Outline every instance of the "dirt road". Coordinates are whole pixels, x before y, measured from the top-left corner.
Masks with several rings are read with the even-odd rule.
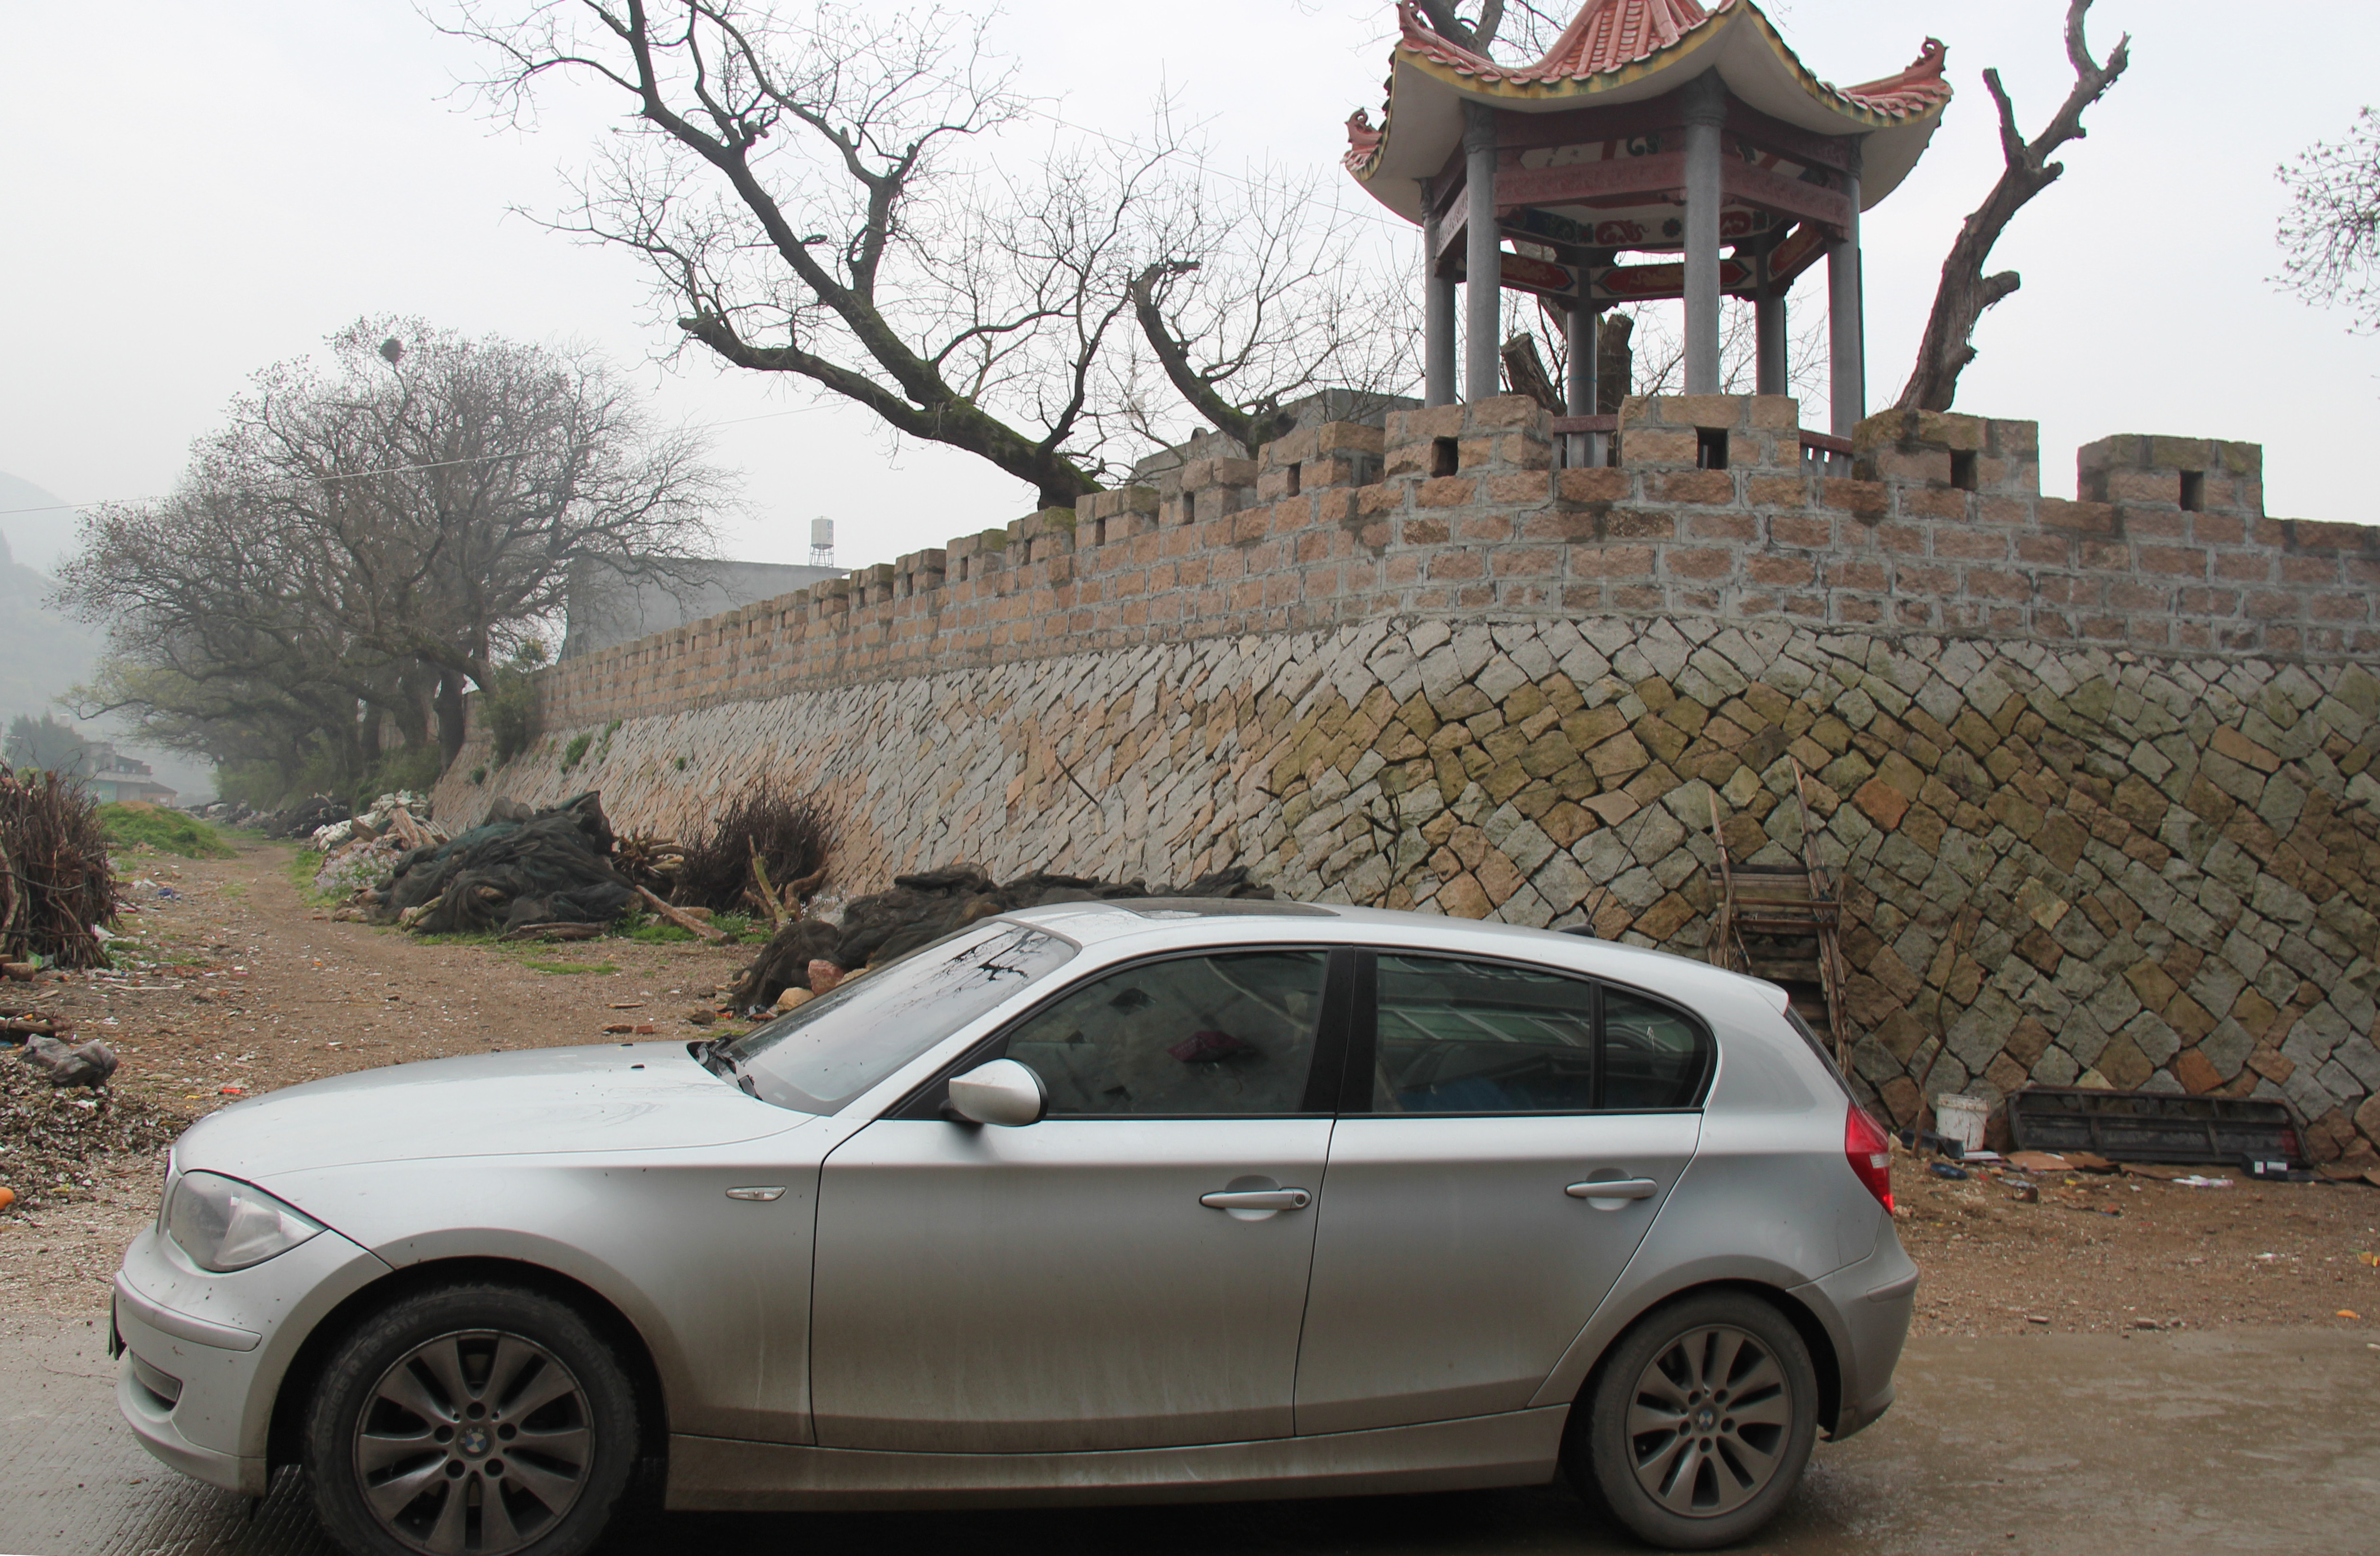
[[[2217,1334],[2015,1336],[1915,1341],[1902,1362],[1896,1408],[1862,1436],[1819,1449],[1801,1491],[1751,1549],[1779,1556],[2361,1556],[2374,1548],[2372,1514],[2380,1500],[2380,1350],[2337,1332],[2265,1328]],[[1050,1550],[1134,1551],[1160,1556],[1256,1550],[1291,1556],[1583,1556],[1645,1550],[1597,1519],[1562,1486],[1489,1492],[1164,1508],[818,1515],[659,1515],[627,1528],[606,1545],[611,1555],[697,1550],[717,1556],[764,1556],[791,1547],[911,1556],[963,1550],[987,1556],[1041,1556]],[[336,1556],[314,1522],[302,1477],[285,1471],[251,1516],[240,1498],[185,1480],[149,1459],[118,1423],[97,1326],[22,1324],[0,1354],[0,1550],[55,1556]]]
[[[197,1116],[243,1096],[350,1070],[464,1052],[605,1040],[606,1025],[652,1026],[656,1036],[700,1032],[686,1016],[728,983],[749,951],[618,940],[527,947],[428,943],[395,931],[334,920],[291,881],[292,846],[242,840],[237,859],[195,862],[152,855],[124,861],[138,911],[124,918],[118,974],[37,986],[41,1007],[74,1020],[77,1039],[103,1037],[119,1052],[118,1090]],[[0,1312],[79,1317],[105,1308],[109,1281],[125,1245],[154,1210],[164,1161],[159,1158],[108,1161],[82,1185],[21,1185],[42,1203],[0,1214]],[[11,1184],[8,1156],[0,1155],[0,1184]]]

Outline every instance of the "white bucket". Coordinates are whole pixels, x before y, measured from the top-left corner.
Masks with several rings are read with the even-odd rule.
[[[1964,1150],[1973,1151],[1983,1149],[1988,1107],[1981,1099],[1961,1094],[1945,1094],[1936,1097],[1936,1132],[1960,1144]]]

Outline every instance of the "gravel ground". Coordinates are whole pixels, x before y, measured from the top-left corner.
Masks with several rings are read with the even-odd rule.
[[[602,1040],[605,1025],[650,1024],[659,1035],[698,1035],[689,1017],[755,949],[609,941],[528,948],[424,943],[390,930],[333,921],[289,882],[290,846],[242,841],[239,857],[220,861],[129,860],[141,911],[127,917],[127,972],[39,986],[33,992],[88,1036],[104,1036],[123,1060],[116,1085],[126,1100],[195,1116],[243,1095],[345,1071],[460,1052]],[[2040,1203],[2017,1203],[2012,1187],[1985,1177],[1947,1183],[1904,1157],[1894,1171],[1901,1235],[1924,1271],[1916,1332],[1946,1336],[2278,1325],[2368,1331],[2380,1341],[2380,1269],[2360,1256],[2380,1251],[2380,1190],[2359,1184],[2265,1185],[2238,1179],[2228,1189],[2184,1188],[2148,1175],[2038,1177]],[[110,1155],[90,1162],[79,1182],[49,1186],[0,1216],[0,1313],[79,1318],[102,1310],[122,1247],[154,1212],[163,1151]],[[0,1153],[0,1183],[16,1183],[18,1157]]]

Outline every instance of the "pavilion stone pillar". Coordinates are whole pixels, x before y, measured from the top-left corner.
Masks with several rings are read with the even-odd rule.
[[[1757,261],[1758,283],[1755,307],[1756,358],[1756,393],[1763,395],[1782,395],[1788,393],[1788,343],[1785,288],[1771,277],[1768,252],[1764,252]]]
[[[1828,249],[1828,259],[1829,322],[1830,431],[1837,437],[1849,437],[1864,416],[1865,400],[1860,234],[1861,169],[1859,140],[1851,139],[1845,177],[1849,213],[1842,237]]]
[[[1566,378],[1565,412],[1572,417],[1597,415],[1598,397],[1599,313],[1591,300],[1592,282],[1590,266],[1579,265],[1578,293],[1568,310],[1568,359]],[[1572,468],[1600,463],[1600,435],[1592,433],[1569,433],[1564,453],[1564,464]]]
[[[1456,400],[1456,282],[1439,264],[1444,227],[1436,209],[1436,190],[1425,184],[1424,196],[1428,211],[1423,225],[1423,261],[1425,294],[1425,404],[1441,407]]]
[[[1720,386],[1720,228],[1722,133],[1726,112],[1726,91],[1715,68],[1691,80],[1682,92],[1685,135],[1685,196],[1683,279],[1685,392],[1691,395],[1717,394]]]
[[[1466,237],[1463,395],[1474,401],[1497,395],[1501,391],[1500,251],[1496,197],[1497,140],[1494,111],[1485,104],[1466,101],[1463,105],[1463,143],[1466,165]]]

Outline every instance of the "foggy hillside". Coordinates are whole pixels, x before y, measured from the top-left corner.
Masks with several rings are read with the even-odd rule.
[[[41,514],[0,513],[0,728],[18,714],[72,719],[53,699],[91,676],[104,644],[104,633],[55,611],[46,600],[55,585],[48,570],[72,550],[76,514],[69,508]],[[157,779],[178,789],[182,800],[213,793],[212,764],[188,757],[120,743],[118,748],[155,767]],[[0,511],[57,503],[56,497],[18,478],[0,472]],[[87,738],[111,738],[111,732],[103,723],[77,723]]]

